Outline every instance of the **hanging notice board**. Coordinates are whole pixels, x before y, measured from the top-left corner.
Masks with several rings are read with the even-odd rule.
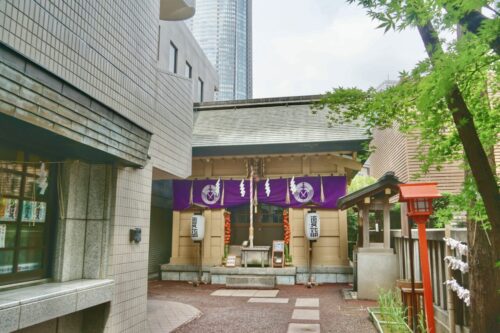
[[[284,253],[285,244],[284,240],[275,240],[273,241],[272,252],[272,267],[284,267],[284,260],[285,262]]]

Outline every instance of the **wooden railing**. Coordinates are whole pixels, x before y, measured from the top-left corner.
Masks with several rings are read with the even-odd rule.
[[[436,326],[437,332],[450,332],[448,318],[447,288],[445,284],[446,278],[446,273],[448,268],[444,261],[446,250],[446,245],[444,241],[445,233],[445,229],[427,229],[428,252],[430,264],[432,286],[433,290],[433,300],[435,312]],[[410,246],[413,246],[415,281],[421,281],[421,275],[418,244],[418,234],[416,229],[412,229],[412,244],[408,237],[402,237],[401,230],[391,230],[391,247],[394,248],[398,258],[400,279],[410,280]],[[467,306],[458,298],[454,292],[450,291],[453,299],[455,318],[455,332],[468,332],[467,328],[469,317]],[[467,233],[465,228],[455,228],[451,230],[451,237],[465,243],[467,240]],[[468,281],[467,274],[464,274],[458,270],[454,270],[451,275],[461,286],[468,287]],[[459,256],[454,249],[451,255],[458,258]],[[462,261],[467,262],[467,257],[461,257]]]

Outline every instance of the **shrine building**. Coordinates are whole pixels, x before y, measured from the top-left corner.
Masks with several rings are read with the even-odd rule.
[[[242,246],[251,239],[250,222],[250,200],[253,205],[253,245],[257,247],[273,247],[273,241],[283,241],[286,249],[281,268],[266,268],[265,272],[274,272],[278,284],[305,283],[307,278],[309,241],[306,237],[304,220],[308,212],[317,212],[320,222],[319,237],[312,245],[312,272],[316,282],[352,282],[352,269],[349,264],[346,211],[337,210],[337,200],[346,194],[347,186],[362,166],[357,157],[368,141],[365,129],[357,124],[341,125],[328,125],[326,110],[313,114],[310,106],[322,96],[301,96],[297,97],[273,98],[195,104],[194,115],[192,173],[188,179],[173,181],[172,219],[171,240],[167,240],[172,249],[168,264],[161,265],[161,277],[165,280],[190,280],[195,278],[200,255],[199,244],[192,240],[191,220],[195,214],[204,216],[205,223],[201,254],[204,280],[213,283],[224,283],[227,276],[244,271],[244,261],[255,274],[257,269],[249,266],[273,267],[271,252],[242,258]]]

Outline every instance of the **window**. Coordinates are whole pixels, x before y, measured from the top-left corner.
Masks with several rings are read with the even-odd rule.
[[[189,62],[186,61],[185,72],[185,76],[188,78],[192,78],[192,67],[189,63]]]
[[[44,159],[24,151],[13,150],[0,145],[0,284],[37,279],[46,277],[49,271],[49,260],[51,245],[50,239],[52,226],[55,220],[55,180],[56,166],[49,164],[44,164],[46,178],[42,176],[43,171],[40,161]]]
[[[198,96],[200,104],[202,101],[203,103],[204,95],[203,97],[204,87],[204,83],[202,79],[200,78],[198,78]]]
[[[178,50],[174,43],[170,41],[169,65],[169,71],[173,73],[177,73],[177,66]]]

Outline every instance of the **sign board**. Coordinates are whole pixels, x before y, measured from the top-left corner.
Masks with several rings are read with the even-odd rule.
[[[285,244],[284,240],[275,240],[273,241],[272,252],[272,266],[275,267],[284,267],[284,260],[285,262],[284,254]]]
[[[228,255],[226,259],[226,267],[235,267],[236,261],[236,256],[232,255]]]
[[[0,224],[0,248],[5,248],[6,233],[7,225],[5,224]]]
[[[273,252],[284,252],[284,241],[273,241]]]

